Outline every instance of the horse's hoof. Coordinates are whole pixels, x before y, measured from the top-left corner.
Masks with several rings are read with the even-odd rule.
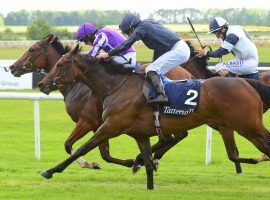
[[[134,164],[132,167],[132,172],[133,174],[137,173],[140,169],[140,165],[138,165]]]
[[[52,174],[47,171],[44,172],[40,174],[40,175],[47,179],[48,179],[52,178]]]
[[[264,154],[263,153],[262,157],[256,159],[258,162],[269,161],[270,159]]]
[[[96,162],[92,162],[93,169],[101,169],[101,166]]]
[[[154,159],[153,162],[154,171],[157,172],[159,165],[159,160],[158,159]]]

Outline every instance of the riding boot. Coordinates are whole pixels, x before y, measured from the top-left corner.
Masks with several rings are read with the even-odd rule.
[[[149,79],[150,79],[157,94],[156,98],[152,99],[147,102],[150,104],[157,105],[157,104],[161,105],[165,105],[168,104],[168,99],[165,93],[164,88],[164,87],[159,76],[157,72],[153,71],[150,71],[146,74]]]

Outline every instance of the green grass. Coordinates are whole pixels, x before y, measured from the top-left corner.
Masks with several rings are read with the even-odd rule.
[[[144,168],[136,175],[131,175],[131,169],[107,163],[101,159],[99,153],[96,149],[83,157],[89,161],[98,161],[103,168],[99,170],[80,169],[75,162],[61,174],[56,174],[52,180],[44,180],[39,174],[43,171],[54,166],[67,157],[63,145],[65,140],[74,127],[74,123],[70,120],[65,111],[64,103],[60,101],[41,101],[40,106],[41,134],[41,160],[35,160],[34,153],[33,101],[24,100],[0,100],[0,139],[1,143],[0,152],[0,199],[10,200],[19,199],[55,200],[70,199],[137,199],[183,199],[188,200],[201,199],[252,200],[256,199],[265,200],[270,199],[270,184],[269,163],[267,162],[256,165],[241,164],[245,174],[239,175],[235,174],[234,164],[228,160],[223,143],[219,134],[213,133],[212,164],[208,166],[204,166],[205,152],[205,125],[192,130],[187,138],[166,154],[160,162],[160,168],[154,176],[155,184],[155,191],[146,191],[146,180]],[[123,135],[110,141],[111,155],[121,158],[134,158],[138,151],[134,140],[127,136]],[[262,155],[250,143],[236,134],[237,143],[242,157],[256,157]],[[269,118],[270,113],[266,113],[265,120],[266,126],[270,128]],[[92,135],[91,133],[74,146],[77,147]],[[152,142],[156,141],[155,137]]]

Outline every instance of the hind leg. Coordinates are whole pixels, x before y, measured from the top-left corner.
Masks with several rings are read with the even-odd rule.
[[[266,159],[263,160],[269,160],[270,156],[270,134],[268,130],[263,127],[261,130],[255,130],[253,135],[249,134],[247,135],[243,134],[244,137],[246,138],[256,146],[258,150],[259,150],[267,156]]]
[[[222,137],[227,153],[228,157],[231,161],[235,163],[236,171],[237,174],[241,174],[242,172],[241,166],[239,161],[238,160],[239,156],[239,152],[236,145],[235,141],[234,134],[233,130],[228,129],[224,129],[220,128],[219,131]]]
[[[75,151],[72,148],[73,144],[80,139],[85,136],[88,132],[92,130],[91,125],[88,123],[82,120],[79,120],[76,125],[74,129],[69,136],[65,142],[65,144],[64,144],[66,152],[72,155]],[[100,169],[100,165],[98,163],[94,162],[89,163],[89,162],[84,159],[80,157],[76,161],[79,165],[80,167],[85,168],[96,169]]]
[[[236,163],[242,163],[257,164],[259,161],[259,159],[255,158],[241,158],[239,157],[239,153],[235,142],[233,130],[225,128],[220,128],[220,133],[222,136],[226,149],[228,156],[230,160]],[[262,160],[261,157],[260,159]]]

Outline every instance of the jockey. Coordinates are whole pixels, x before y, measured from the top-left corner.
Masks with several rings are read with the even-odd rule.
[[[81,25],[80,25],[77,31],[76,36],[77,40],[81,42],[83,42],[87,45],[92,45],[92,49],[88,52],[88,55],[95,57],[99,54],[101,50],[108,52],[126,40],[126,39],[121,33],[116,30],[108,28],[105,28],[97,29],[93,24],[89,23],[85,23]],[[112,57],[112,59],[118,63],[120,63],[124,64],[124,67],[131,67],[135,66],[136,62],[136,54],[135,50],[132,46],[129,48],[117,55]],[[129,64],[128,61],[132,61]]]
[[[159,75],[163,75],[174,67],[186,62],[189,58],[190,54],[190,50],[188,46],[177,34],[166,28],[162,25],[156,21],[150,19],[142,20],[137,16],[133,14],[129,13],[124,16],[121,21],[119,28],[130,37],[120,45],[115,48],[108,53],[100,54],[97,58],[105,58],[109,56],[112,56],[124,51],[137,41],[140,40],[149,48],[154,50],[153,61],[146,69],[146,75],[151,81],[157,94],[156,98],[149,101],[150,104],[159,104],[163,105],[168,103],[168,99],[164,92],[164,88]]]
[[[220,48],[215,51],[207,51],[203,49],[198,49],[198,56],[203,56],[219,58],[231,52],[235,57],[236,59],[225,62],[218,63],[215,67],[217,73],[221,76],[231,77],[236,75],[244,75],[253,74],[257,73],[256,68],[258,65],[258,53],[257,49],[255,45],[252,41],[248,34],[242,27],[238,26],[229,26],[227,22],[224,18],[220,17],[215,17],[211,22],[209,26],[209,34],[211,33],[216,35],[216,37],[223,40],[223,43]]]

